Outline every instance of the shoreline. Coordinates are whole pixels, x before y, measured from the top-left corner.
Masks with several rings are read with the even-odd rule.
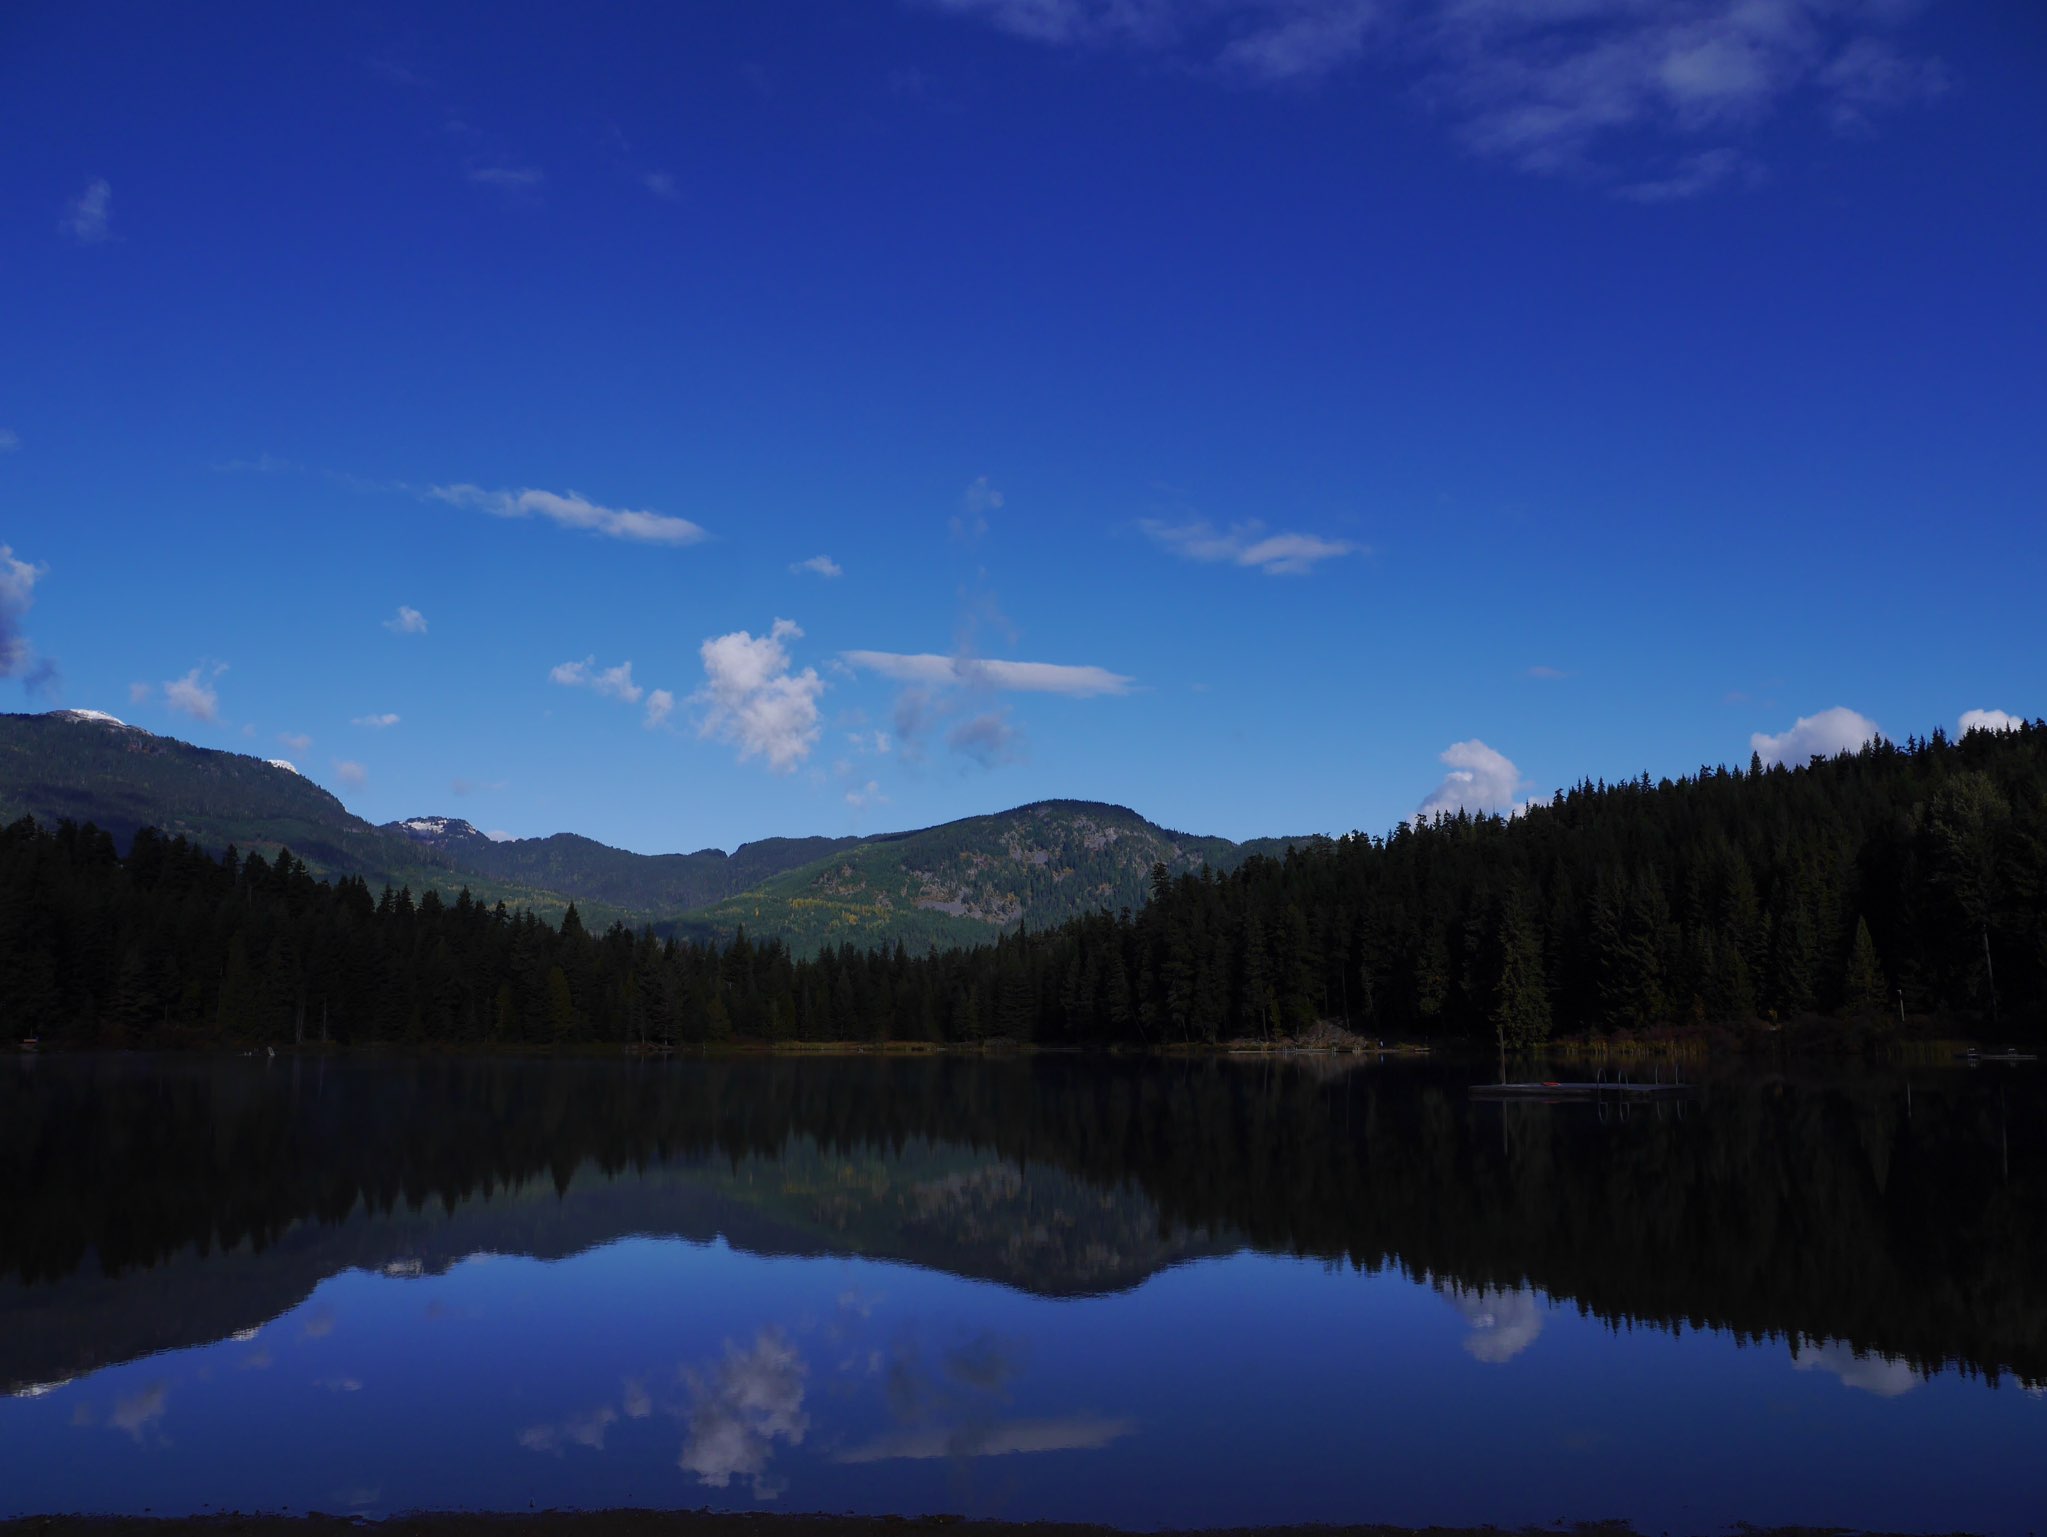
[[[968,1518],[956,1515],[878,1516],[691,1510],[616,1509],[595,1511],[553,1510],[525,1513],[471,1512],[420,1512],[371,1517],[321,1514],[223,1513],[192,1516],[30,1516],[0,1519],[0,1537],[332,1537],[367,1529],[410,1537],[907,1537],[942,1532],[954,1537],[1136,1537],[1132,1529],[1087,1523]],[[1149,1530],[1142,1537],[1646,1537],[1629,1522],[1604,1520],[1525,1527],[1398,1526],[1382,1524],[1293,1524]],[[1736,1524],[1740,1537],[1939,1537],[1965,1537],[1964,1533],[1907,1534],[1838,1527],[1796,1525],[1769,1527]],[[1706,1532],[1665,1533],[1660,1537],[1720,1537]]]

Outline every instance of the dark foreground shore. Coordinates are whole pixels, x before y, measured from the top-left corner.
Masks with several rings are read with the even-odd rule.
[[[1119,1529],[1085,1524],[969,1520],[958,1516],[888,1517],[622,1510],[597,1512],[550,1511],[527,1514],[432,1513],[395,1516],[372,1521],[322,1515],[228,1514],[178,1518],[130,1517],[32,1517],[0,1522],[0,1537],[335,1537],[369,1527],[381,1537],[912,1537],[941,1531],[951,1537],[1130,1537]],[[1652,1537],[1622,1522],[1582,1522],[1520,1529],[1451,1527],[1410,1528],[1381,1525],[1310,1525],[1214,1529],[1200,1537],[1267,1537],[1279,1533],[1304,1537]],[[1818,1527],[1742,1527],[1739,1537],[1841,1537],[1850,1529]],[[1653,1534],[1657,1537],[1703,1537],[1707,1534]],[[1857,1537],[1897,1537],[1870,1531]]]

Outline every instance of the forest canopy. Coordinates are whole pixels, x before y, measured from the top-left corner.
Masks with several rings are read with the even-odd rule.
[[[499,904],[314,878],[292,854],[214,857],[184,839],[142,829],[125,856],[94,826],[19,820],[0,832],[0,970],[6,1033],[64,1043],[137,1046],[274,1042],[521,1044],[830,1040],[1164,1045],[1279,1038],[1329,1019],[1371,1036],[1534,1044],[1553,1034],[1838,1019],[1879,1034],[1904,1020],[2030,1036],[2047,1004],[2047,725],[1887,742],[1797,768],[1711,768],[1678,780],[1583,783],[1513,818],[1459,814],[1256,857],[1230,873],[1154,871],[1148,902],[959,950],[839,947],[799,960],[778,939],[666,940],[616,924],[596,934],[571,906],[557,925]]]

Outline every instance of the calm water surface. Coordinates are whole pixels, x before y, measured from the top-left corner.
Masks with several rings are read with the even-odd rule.
[[[1655,1531],[1718,1531],[1737,1521],[2047,1533],[2047,1102],[2037,1070],[1745,1071],[1680,1108],[1503,1105],[1473,1101],[1449,1065],[1042,1060],[834,1060],[664,1064],[17,1058],[0,1065],[0,1512],[699,1506],[1097,1519],[1131,1527],[1310,1520],[1522,1524],[1619,1515]]]

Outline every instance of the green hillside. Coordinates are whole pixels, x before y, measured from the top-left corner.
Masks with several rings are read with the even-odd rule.
[[[349,812],[335,796],[286,766],[252,756],[203,748],[83,711],[36,715],[0,715],[0,822],[28,815],[49,826],[66,819],[101,826],[125,846],[140,827],[151,826],[217,853],[230,845],[269,856],[286,847],[319,876],[358,875],[374,886],[410,887],[416,895],[432,888],[451,898],[466,886],[478,900],[526,907],[556,919],[567,905],[563,897],[512,878],[495,878],[462,868],[444,852],[379,829]],[[608,923],[613,916],[633,916],[600,908],[584,914],[589,922]]]
[[[1157,826],[1125,807],[1081,801],[1048,801],[922,830],[879,837],[843,848],[726,899],[684,914],[674,927],[693,938],[725,938],[744,926],[751,935],[781,935],[799,955],[830,945],[904,942],[912,949],[978,944],[1020,925],[1044,929],[1089,912],[1141,907],[1148,897],[1151,871],[1161,863],[1174,875],[1203,867],[1230,870],[1254,853],[1282,853],[1292,839],[1264,839],[1241,845],[1222,838],[1188,835]]]

